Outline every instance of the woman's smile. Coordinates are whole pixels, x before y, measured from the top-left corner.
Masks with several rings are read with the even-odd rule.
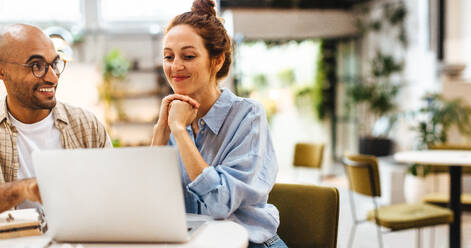
[[[189,78],[191,77],[188,75],[173,75],[172,78],[174,82],[180,82]]]

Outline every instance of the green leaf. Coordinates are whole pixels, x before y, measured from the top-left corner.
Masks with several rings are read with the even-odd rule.
[[[292,86],[296,81],[295,74],[293,68],[289,68],[279,71],[277,75],[280,80],[281,81],[283,86]]]
[[[261,73],[253,76],[252,80],[253,80],[254,87],[257,89],[266,89],[268,86],[268,81],[265,75]]]
[[[105,80],[111,80],[112,78],[116,78],[120,79],[124,77],[127,73],[129,69],[130,65],[129,61],[126,60],[118,49],[112,49],[104,58],[103,63],[104,67],[103,76]]]
[[[471,136],[471,107],[465,105],[461,99],[447,100],[437,94],[426,94],[423,98],[426,106],[419,109],[417,112],[428,119],[425,121],[421,121],[416,129],[419,133],[419,135],[421,142],[420,147],[430,147],[442,143],[446,143],[448,139],[447,132],[454,126],[456,126],[461,134],[465,136]]]

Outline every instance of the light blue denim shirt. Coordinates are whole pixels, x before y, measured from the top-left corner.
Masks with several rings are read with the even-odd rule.
[[[261,105],[252,100],[235,96],[229,89],[223,89],[221,95],[205,116],[200,119],[198,123],[200,130],[195,139],[191,127],[187,126],[187,130],[200,153],[209,166],[192,183],[180,159],[186,209],[187,212],[208,215],[217,218],[229,219],[242,225],[247,229],[250,242],[261,243],[275,235],[279,224],[279,213],[275,206],[267,203],[268,195],[274,184],[278,168],[264,109]],[[172,145],[176,144],[172,134],[168,144]]]

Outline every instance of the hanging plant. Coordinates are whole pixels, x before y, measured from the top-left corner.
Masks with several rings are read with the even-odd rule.
[[[117,49],[112,49],[104,58],[103,63],[104,67],[103,76],[104,80],[107,81],[114,79],[120,79],[124,78],[128,71],[130,66],[130,63],[122,56],[121,52]]]
[[[317,119],[321,120],[325,119],[326,115],[326,107],[324,103],[324,92],[326,77],[326,67],[324,61],[324,57],[322,51],[322,42],[319,46],[320,51],[319,52],[317,60],[316,75],[314,82],[311,85],[303,87],[295,91],[295,103],[298,108],[302,108],[307,105],[310,106],[311,111]]]
[[[113,49],[104,57],[103,62],[103,80],[99,88],[99,95],[100,99],[104,102],[105,106],[105,121],[108,128],[111,122],[109,114],[111,110],[111,105],[114,103],[118,113],[118,118],[122,120],[128,119],[124,111],[120,100],[114,97],[115,90],[113,85],[113,81],[123,79],[126,75],[129,69],[130,65],[129,61],[127,61],[118,49]]]

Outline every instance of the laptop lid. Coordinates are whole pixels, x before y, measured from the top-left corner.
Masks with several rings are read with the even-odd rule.
[[[58,150],[37,151],[32,154],[33,162],[48,224],[48,234],[58,241],[100,242],[182,242],[188,239],[182,190],[178,160],[176,150],[171,147],[140,147],[136,148]]]

